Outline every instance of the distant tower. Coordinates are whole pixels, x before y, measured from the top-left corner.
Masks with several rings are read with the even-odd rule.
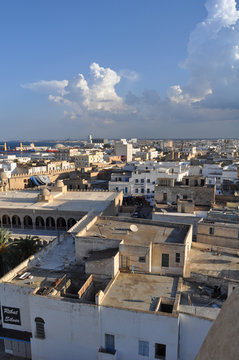
[[[7,143],[5,141],[4,146],[4,151],[7,151]]]
[[[88,138],[88,143],[90,143],[91,145],[92,141],[92,135],[89,135]]]
[[[20,150],[22,153],[23,149],[22,142],[20,142]]]

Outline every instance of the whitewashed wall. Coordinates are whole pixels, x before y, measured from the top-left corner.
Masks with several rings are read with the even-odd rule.
[[[109,308],[105,307],[101,307],[100,314],[100,342],[102,347],[104,347],[104,337],[105,333],[115,335],[115,346],[117,353],[117,360],[151,360],[155,359],[155,343],[166,344],[166,360],[177,360],[178,340],[178,318],[171,316],[162,316],[153,314]],[[139,340],[145,341],[149,341],[149,357],[142,356],[138,355]]]
[[[213,322],[212,321],[185,314],[180,314],[180,360],[194,360]]]

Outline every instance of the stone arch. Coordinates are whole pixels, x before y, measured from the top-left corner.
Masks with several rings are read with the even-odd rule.
[[[33,228],[33,224],[32,219],[29,215],[26,215],[24,218],[24,228]]]
[[[36,227],[36,229],[43,229],[45,228],[45,224],[44,220],[41,216],[37,216],[35,221]]]
[[[60,230],[66,230],[66,222],[64,218],[60,217],[57,219],[57,229]]]
[[[67,222],[67,228],[69,229],[76,224],[76,220],[73,218],[69,218]]]
[[[46,229],[49,230],[55,230],[55,222],[54,218],[50,217],[47,217],[46,222]]]
[[[3,215],[2,220],[2,226],[5,227],[11,227],[11,220],[9,216],[7,215]]]
[[[15,228],[21,228],[21,221],[18,215],[13,215],[12,218],[12,226]]]

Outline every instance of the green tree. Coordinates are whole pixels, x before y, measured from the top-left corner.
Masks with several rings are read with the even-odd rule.
[[[7,262],[8,252],[9,240],[11,236],[11,233],[6,229],[4,229],[0,228],[0,276],[2,276],[7,272],[7,268],[8,260]]]
[[[11,265],[12,267],[15,263],[15,266],[20,263],[26,259],[30,256],[35,254],[38,251],[42,249],[42,246],[40,242],[40,238],[37,236],[32,236],[28,235],[24,238],[23,237],[17,238],[15,238],[11,244],[9,246],[9,256],[11,252],[12,257],[11,255],[12,260]]]

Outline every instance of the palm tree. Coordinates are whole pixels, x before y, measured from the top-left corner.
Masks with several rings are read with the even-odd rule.
[[[4,229],[0,228],[0,276],[3,276],[6,271],[7,267],[7,255],[9,244],[9,240],[11,236],[11,233],[6,229]]]
[[[40,242],[40,238],[37,236],[32,236],[28,235],[24,238],[20,237],[13,240],[13,241],[10,245],[10,251],[14,257],[14,262],[18,264],[26,259],[30,256],[34,254],[38,251],[42,249],[42,246]]]

